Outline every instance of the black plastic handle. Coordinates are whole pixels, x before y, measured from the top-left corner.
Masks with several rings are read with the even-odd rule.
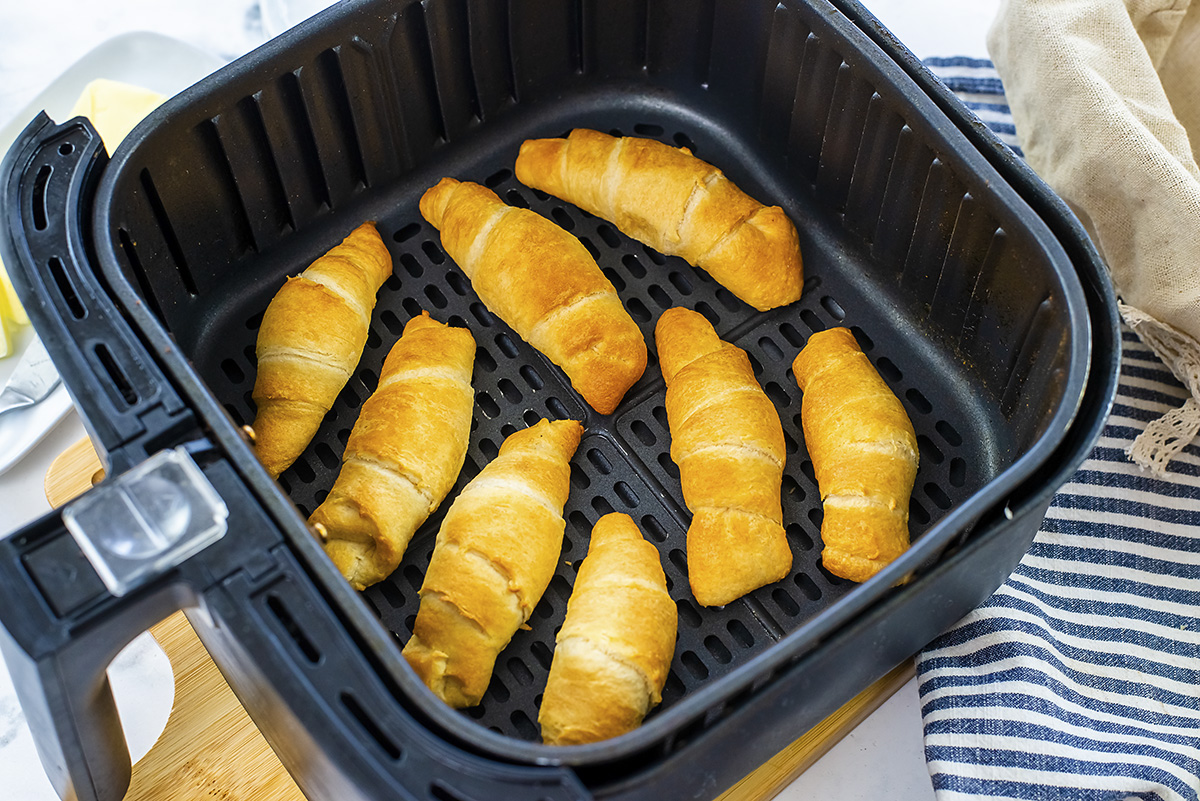
[[[47,774],[60,797],[91,801],[117,801],[124,796],[130,782],[130,758],[106,673],[107,666],[126,643],[175,610],[193,604],[191,593],[182,582],[165,582],[120,600],[110,595],[63,525],[61,517],[53,514],[0,542],[0,648]]]
[[[112,478],[145,459],[150,453],[199,436],[195,420],[153,362],[90,267],[87,229],[97,180],[108,159],[100,136],[86,119],[80,117],[59,126],[42,113],[18,137],[0,167],[2,221],[0,255],[35,328],[61,375]],[[105,671],[119,650],[154,623],[194,601],[192,586],[179,580],[160,581],[120,599],[110,594],[58,516],[53,514],[0,542],[0,645],[45,768],[59,795],[87,801],[116,801],[124,796],[130,777],[130,760]]]
[[[179,431],[195,425],[191,415],[166,380],[101,283],[99,272],[90,268],[91,252],[88,233],[96,185],[108,158],[101,138],[87,118],[79,117],[58,126],[42,112],[17,138],[0,167],[3,184],[3,230],[0,234],[0,255],[29,317],[59,371],[110,474],[121,473],[161,447],[162,431]]]

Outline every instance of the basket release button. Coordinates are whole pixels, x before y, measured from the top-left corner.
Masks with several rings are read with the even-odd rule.
[[[225,535],[227,527],[228,508],[190,455],[182,447],[159,452],[134,468],[94,488],[66,507],[62,513],[63,522],[112,595],[121,596],[178,565]]]

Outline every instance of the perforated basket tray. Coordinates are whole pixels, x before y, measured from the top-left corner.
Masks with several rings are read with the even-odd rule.
[[[1041,517],[1036,508],[1008,518],[999,510],[1051,462],[1079,458],[1086,441],[1056,455],[1079,411],[1094,353],[1088,300],[1058,237],[926,93],[851,19],[825,0],[794,2],[385,2],[362,0],[326,12],[170,101],[135,130],[100,177],[92,223],[99,270],[169,380],[283,532],[284,550],[310,577],[253,591],[246,599],[283,644],[268,656],[211,629],[206,638],[240,692],[269,737],[286,729],[306,694],[349,711],[358,728],[329,735],[345,747],[364,736],[397,762],[405,748],[391,721],[409,713],[449,745],[504,762],[571,766],[586,785],[619,795],[639,786],[635,777],[722,744],[729,761],[680,786],[701,794],[727,786],[740,767],[771,754],[732,722],[748,713],[779,723],[763,706],[805,659],[818,660],[828,695],[797,711],[781,731],[798,733],[988,595],[1018,559]],[[421,686],[398,655],[415,618],[419,588],[445,506],[419,531],[395,575],[358,596],[347,588],[315,544],[303,521],[328,493],[358,410],[377,382],[381,362],[409,318],[422,312],[471,330],[477,340],[475,417],[466,465],[450,498],[494,456],[506,435],[543,417],[581,419],[587,431],[575,457],[561,565],[532,618],[501,656],[482,705],[462,713],[450,711]],[[783,423],[789,455],[781,495],[794,566],[789,577],[722,608],[703,609],[689,596],[685,552],[686,511],[672,461],[652,326],[674,304],[703,312],[723,338],[746,350]],[[805,295],[796,304],[764,314],[747,307],[697,269],[637,244],[603,221],[515,181],[511,166],[525,137],[561,135],[578,126],[686,145],[761,201],[782,205],[799,229],[806,270]],[[585,405],[558,370],[485,309],[416,208],[421,193],[444,175],[485,183],[511,204],[532,208],[578,236],[616,287],[651,348],[651,364],[612,416],[598,416]],[[568,596],[593,523],[608,511],[628,512],[658,549],[680,614],[679,638],[662,705],[636,732],[602,744],[557,750],[538,744],[537,710]],[[800,428],[801,397],[788,367],[810,333],[847,325],[910,413],[922,459],[910,510],[914,547],[866,586],[838,580],[820,565],[820,500]],[[236,428],[253,418],[254,344],[263,310],[280,285],[364,219],[377,220],[396,266],[380,293],[362,361],[305,454],[274,484],[258,466]],[[114,404],[141,402],[119,365],[100,359]],[[300,679],[256,709],[257,685],[279,672]],[[944,569],[973,573],[979,581],[935,584],[929,578]],[[299,774],[325,772],[297,758],[288,763]]]

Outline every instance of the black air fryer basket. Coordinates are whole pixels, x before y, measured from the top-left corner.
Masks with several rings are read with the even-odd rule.
[[[1097,436],[1115,389],[1116,305],[1094,252],[1066,208],[852,0],[506,0],[351,0],[320,15],[170,100],[132,133],[110,161],[87,121],[34,120],[4,161],[2,255],[109,468],[109,480],[64,510],[47,516],[0,543],[0,642],[50,775],[65,798],[120,799],[130,767],[103,669],[125,642],[182,607],[244,705],[310,798],[713,798],[988,597],[1025,552],[1053,492],[1075,470]],[[482,705],[453,712],[423,687],[402,659],[441,513],[420,530],[392,578],[355,594],[328,561],[304,522],[331,486],[351,427],[405,321],[423,311],[475,334],[477,404],[468,460],[449,502],[513,431],[544,418],[580,418],[587,430],[574,460],[562,563],[543,600],[500,659]],[[670,457],[661,376],[655,358],[612,416],[592,413],[558,370],[485,309],[416,208],[421,193],[444,175],[485,183],[511,204],[533,208],[581,238],[615,286],[653,351],[653,324],[674,304],[701,311],[723,337],[745,349],[782,419],[789,449],[782,496],[793,574],[723,608],[703,609],[689,595],[684,546],[688,516]],[[516,181],[512,163],[524,138],[560,135],[581,126],[688,146],[761,201],[781,204],[798,226],[807,274],[803,299],[773,312],[755,312],[698,270],[633,242],[606,223]],[[603,743],[559,749],[541,745],[535,720],[558,629],[592,523],[609,511],[628,512],[659,551],[679,613],[679,639],[663,702],[637,731]],[[912,549],[863,586],[836,579],[820,565],[820,501],[799,423],[801,399],[788,365],[813,331],[848,325],[911,415],[922,458],[911,506]],[[240,427],[253,418],[254,342],[264,308],[282,283],[364,220],[377,220],[396,267],[379,294],[364,358],[305,454],[276,483],[261,469]],[[102,537],[82,504],[110,489],[136,494],[162,453],[193,467],[227,532],[212,544],[148,564],[79,544]],[[140,568],[122,585],[100,574]]]

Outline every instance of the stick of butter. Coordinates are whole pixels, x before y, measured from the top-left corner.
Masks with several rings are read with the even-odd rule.
[[[89,83],[74,104],[68,117],[85,116],[90,120],[100,135],[110,154],[143,118],[166,99],[164,95],[133,85],[109,79],[96,79]],[[0,264],[0,358],[9,355],[12,349],[11,327],[30,324],[1,262]]]

